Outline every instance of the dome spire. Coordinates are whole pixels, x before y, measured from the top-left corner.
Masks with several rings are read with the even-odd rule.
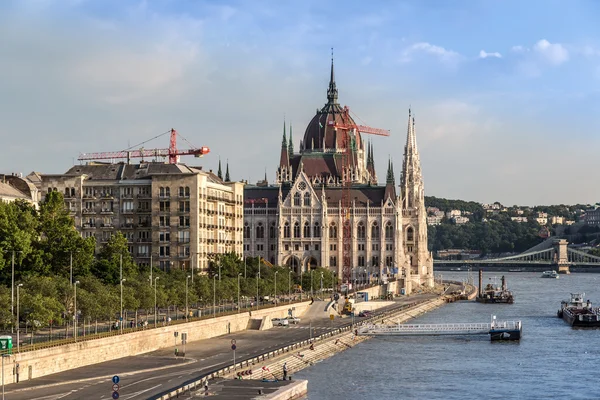
[[[327,93],[328,104],[337,104],[338,96],[338,92],[335,81],[334,68],[333,52],[333,48],[331,48],[331,69],[329,87]]]

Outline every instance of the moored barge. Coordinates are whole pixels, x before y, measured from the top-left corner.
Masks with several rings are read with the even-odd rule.
[[[507,289],[506,280],[504,276],[502,276],[501,281],[502,283],[500,288],[495,284],[490,283],[484,288],[482,288],[482,270],[479,270],[479,291],[475,301],[482,303],[496,303],[513,304],[514,300],[514,296],[512,292]]]
[[[574,327],[600,327],[600,308],[596,307],[592,307],[591,301],[584,302],[585,293],[571,293],[571,297],[569,301],[561,301],[561,307],[557,313],[557,317],[561,318],[570,325]]]

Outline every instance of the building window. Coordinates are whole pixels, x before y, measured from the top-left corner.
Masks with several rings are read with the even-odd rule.
[[[256,246],[256,250],[258,251],[262,251],[264,250],[264,246],[261,244],[257,244]]]
[[[170,187],[160,187],[159,190],[159,196],[162,197],[170,197]]]
[[[365,245],[364,243],[362,244],[358,244],[358,251],[365,251]]]
[[[289,245],[286,244],[284,247],[285,251],[289,251]]]
[[[337,245],[335,244],[330,244],[330,251],[336,251],[337,249]]]
[[[361,255],[362,256],[358,256],[357,263],[359,267],[364,267],[365,265],[365,257]]]
[[[182,231],[178,232],[178,239],[179,243],[189,243],[190,241],[190,232],[188,231]]]
[[[290,226],[288,222],[285,222],[284,227],[284,238],[290,238]]]
[[[190,201],[180,201],[179,204],[179,212],[190,212]]]
[[[299,251],[299,246],[297,243],[294,247],[295,251]]]
[[[386,251],[393,251],[393,244],[389,243],[387,243],[385,249],[386,247]]]
[[[386,224],[385,229],[385,237],[388,241],[389,240],[393,239],[393,228],[391,222],[388,221]]]
[[[295,193],[294,196],[293,205],[296,206],[300,206],[301,204],[301,197],[300,193]]]
[[[249,239],[251,235],[251,230],[248,224],[249,223],[245,223],[244,225],[243,236],[244,239]]]
[[[182,227],[189,227],[190,225],[190,217],[188,216],[180,216],[179,219],[179,226]]]
[[[387,267],[392,267],[393,263],[393,257],[391,256],[387,256],[385,262]]]
[[[406,231],[406,241],[409,242],[413,242],[414,240],[414,231],[412,227],[408,227]]]
[[[300,236],[300,227],[298,222],[295,222],[294,227],[294,238],[299,238]]]
[[[337,257],[335,256],[331,256],[330,259],[330,263],[329,261],[330,266],[335,267],[337,266]]]
[[[380,229],[377,222],[375,222],[372,224],[371,231],[371,238],[374,239],[378,239],[380,235]]]
[[[159,203],[159,210],[162,212],[169,212],[170,210],[170,201],[162,201],[160,202]]]
[[[320,238],[321,234],[321,228],[318,222],[316,222],[314,226],[314,235],[312,235],[316,238]]]
[[[276,245],[272,244],[270,245],[270,249],[272,252],[275,251],[275,246]]]
[[[315,244],[315,250],[318,251],[319,249],[319,245],[317,244]]]
[[[160,232],[159,235],[159,242],[170,242],[170,233],[168,232]]]
[[[374,267],[378,267],[379,265],[379,257],[377,256],[373,256],[371,262],[372,260],[372,264],[370,264]]]
[[[274,222],[273,222],[269,228],[269,238],[271,239],[275,239],[276,237],[276,226]]]
[[[359,222],[357,228],[357,237],[358,239],[362,239],[364,240],[366,236],[366,229],[363,223],[364,222]]]
[[[311,197],[309,192],[305,192],[303,200],[305,201],[303,203],[305,207],[310,207],[311,203]]]
[[[334,224],[336,223],[331,223],[329,229],[329,238],[332,239],[336,239],[337,237],[337,226]]]
[[[170,225],[170,217],[168,216],[160,216],[159,221],[159,225],[165,227],[169,227]]]
[[[305,251],[309,251],[309,245],[307,244],[306,243],[304,247]]]
[[[377,243],[373,243],[372,246],[372,251],[379,251],[379,244]]]
[[[264,227],[262,223],[263,222],[259,222],[256,228],[256,238],[259,239],[264,239]]]
[[[310,230],[311,232],[310,226],[308,222],[305,222],[303,231],[303,236],[306,238],[310,238]]]
[[[167,257],[170,256],[170,246],[160,246],[159,251],[159,256],[163,257]]]

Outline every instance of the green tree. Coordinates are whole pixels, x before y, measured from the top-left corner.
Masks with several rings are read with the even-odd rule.
[[[92,268],[92,272],[105,283],[114,284],[118,284],[120,279],[121,264],[122,266],[122,277],[128,280],[137,276],[139,272],[138,267],[134,262],[129,252],[127,238],[121,232],[117,232],[114,236],[113,234],[108,241],[99,252],[97,260]]]

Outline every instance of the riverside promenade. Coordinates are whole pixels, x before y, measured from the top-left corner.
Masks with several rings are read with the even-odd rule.
[[[248,330],[187,343],[186,359],[174,357],[173,348],[168,348],[132,357],[128,357],[75,369],[65,372],[6,386],[7,398],[16,400],[27,399],[49,400],[54,399],[109,399],[112,392],[111,376],[117,375],[121,378],[120,387],[120,398],[125,399],[151,398],[196,378],[232,364],[231,338],[237,341],[237,361],[251,358],[352,324],[351,318],[338,318],[334,321],[324,318],[303,319],[300,324],[287,327],[276,327],[265,331]],[[420,294],[402,298],[374,313],[375,315],[392,311],[408,304],[435,298],[436,294]]]

